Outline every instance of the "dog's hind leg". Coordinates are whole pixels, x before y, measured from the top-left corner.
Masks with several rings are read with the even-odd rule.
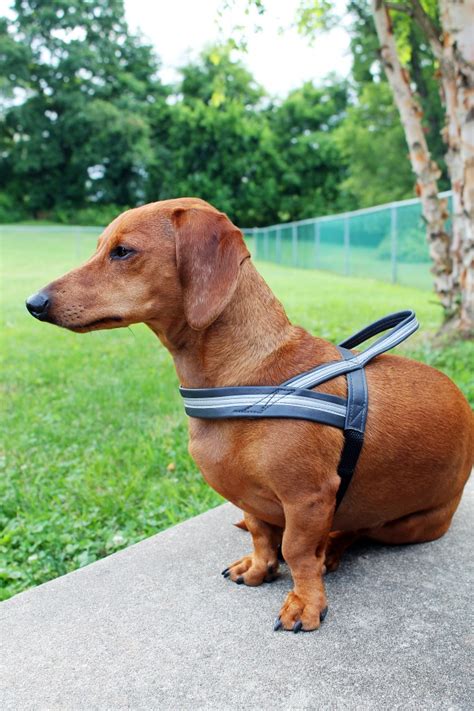
[[[366,531],[362,530],[356,531],[334,531],[330,533],[326,549],[325,555],[324,572],[332,572],[338,569],[342,557],[346,550],[357,540],[365,535]]]
[[[282,536],[282,532],[280,528],[271,525],[250,514],[244,513],[244,519],[247,530],[251,533],[254,549],[253,553],[236,561],[223,571],[223,576],[239,584],[245,584],[251,586],[257,586],[264,582],[271,582],[277,577],[279,565],[278,556],[278,549]]]
[[[372,529],[366,532],[367,537],[380,543],[396,545],[426,542],[434,540],[442,536],[448,530],[462,495],[462,491],[446,503],[438,507],[410,514],[394,521],[389,522],[378,528]]]

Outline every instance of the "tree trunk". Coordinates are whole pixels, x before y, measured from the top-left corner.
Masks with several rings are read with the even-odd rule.
[[[445,202],[438,197],[437,180],[440,174],[439,168],[431,158],[423,129],[421,108],[411,89],[408,74],[400,64],[389,14],[383,0],[371,0],[376,29],[380,45],[381,58],[387,78],[392,89],[403,127],[409,150],[410,161],[417,180],[416,188],[421,200],[423,216],[425,220],[430,251],[433,262],[434,287],[447,314],[452,314],[455,308],[452,285],[452,260],[450,248],[451,239],[445,227],[448,215]]]
[[[456,320],[463,335],[468,336],[474,335],[474,43],[473,39],[474,17],[474,3],[470,0],[441,0],[440,6],[443,35],[442,57],[440,63],[447,118],[445,132],[445,139],[448,145],[447,161],[452,184],[453,196],[453,236],[451,254],[453,269],[453,283],[457,289],[459,302]]]

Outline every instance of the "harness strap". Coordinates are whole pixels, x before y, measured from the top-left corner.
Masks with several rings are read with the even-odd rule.
[[[347,360],[331,362],[317,367],[285,381],[282,385],[300,388],[312,388],[319,384],[333,378],[364,366],[374,357],[387,351],[399,344],[419,328],[419,324],[413,311],[408,310],[389,315],[377,321],[351,336],[339,345],[349,349],[362,343],[375,335],[393,327],[389,333],[381,337],[365,350],[358,354],[352,354]]]
[[[368,408],[368,391],[364,368],[370,360],[399,344],[420,327],[414,312],[407,310],[389,315],[371,324],[342,342],[338,347],[343,359],[324,364],[296,376],[277,386],[249,386],[194,389],[180,387],[180,392],[184,399],[185,410],[188,416],[207,419],[236,418],[281,418],[304,419],[344,429],[345,440],[338,469],[341,482],[337,495],[336,506],[340,503],[351,481],[363,444]],[[347,380],[347,400],[311,389],[315,386],[344,374]],[[362,352],[354,354],[351,349],[389,328],[390,332],[382,336]]]
[[[184,399],[185,410],[188,416],[206,419],[239,418],[279,418],[304,419],[344,429],[347,415],[347,405],[345,399],[329,394],[285,387],[265,386],[244,386],[242,387],[228,387],[201,389],[180,388],[180,393]]]
[[[346,419],[344,429],[344,443],[338,468],[338,474],[341,480],[336,496],[336,510],[345,494],[353,476],[363,444],[368,408],[368,394],[367,383],[364,369],[362,368],[346,373],[347,385],[347,402]],[[344,359],[350,359],[354,356],[351,351],[341,346],[337,347]]]

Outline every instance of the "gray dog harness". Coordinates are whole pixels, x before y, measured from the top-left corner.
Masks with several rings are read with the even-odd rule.
[[[414,311],[406,310],[389,315],[371,324],[342,342],[337,347],[343,359],[323,364],[290,379],[277,386],[247,386],[194,389],[180,387],[187,415],[193,417],[207,419],[250,418],[280,418],[303,419],[337,427],[344,431],[345,440],[338,469],[341,480],[336,499],[336,507],[340,504],[352,478],[363,444],[368,408],[368,391],[364,367],[375,357],[395,347],[415,332],[419,326]],[[310,389],[344,374],[347,381],[347,399]],[[354,355],[350,350],[388,329],[392,329],[361,352]]]

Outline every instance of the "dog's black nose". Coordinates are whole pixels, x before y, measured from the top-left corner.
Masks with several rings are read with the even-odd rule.
[[[38,292],[29,297],[26,301],[26,306],[29,312],[36,318],[40,320],[44,320],[47,316],[48,311],[50,304],[50,300],[45,292]]]

